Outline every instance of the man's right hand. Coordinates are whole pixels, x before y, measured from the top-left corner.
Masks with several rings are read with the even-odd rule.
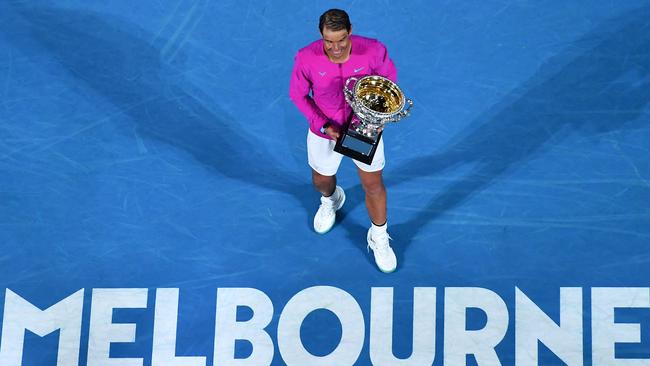
[[[340,136],[340,132],[338,126],[334,124],[332,124],[325,129],[325,134],[326,134],[331,138],[334,140],[338,140],[338,139]]]

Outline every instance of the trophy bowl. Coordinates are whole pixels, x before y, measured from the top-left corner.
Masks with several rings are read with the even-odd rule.
[[[380,76],[368,76],[358,80],[355,85],[353,93],[356,99],[360,100],[360,109],[373,114],[378,117],[382,117],[387,118],[399,112],[404,108],[405,100],[404,95],[397,85],[390,80]],[[355,80],[352,77],[350,81]]]
[[[342,154],[367,164],[371,163],[385,124],[392,122],[397,122],[409,115],[413,102],[405,97],[403,92],[393,81],[378,75],[371,75],[360,78],[352,77],[347,79],[344,88],[345,101],[352,107],[354,113],[349,123],[338,140],[334,150]],[[354,87],[350,89],[350,82],[355,82]]]

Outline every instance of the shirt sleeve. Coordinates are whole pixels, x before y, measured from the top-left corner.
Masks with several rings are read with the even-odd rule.
[[[313,131],[319,131],[328,120],[327,116],[325,115],[315,103],[310,94],[312,83],[308,76],[305,72],[299,52],[295,58],[293,71],[291,76],[289,92],[289,97],[308,121]]]
[[[392,60],[389,56],[387,50],[385,46],[378,41],[376,50],[374,72],[378,75],[383,76],[389,79],[394,82],[397,82],[397,71],[395,66]]]

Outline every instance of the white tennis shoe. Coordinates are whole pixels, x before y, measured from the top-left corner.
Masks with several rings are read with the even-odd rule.
[[[385,273],[390,273],[396,270],[397,263],[396,256],[389,243],[390,237],[386,231],[380,234],[372,235],[372,229],[369,229],[367,236],[368,248],[373,250],[375,262],[380,270]]]
[[[321,204],[314,218],[313,226],[315,231],[320,234],[324,234],[331,230],[335,223],[336,215],[336,211],[342,207],[346,198],[344,190],[340,186],[336,186],[334,193],[329,197],[321,197]]]

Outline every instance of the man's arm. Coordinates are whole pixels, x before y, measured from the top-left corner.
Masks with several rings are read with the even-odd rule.
[[[318,131],[328,122],[328,119],[316,104],[313,99],[309,94],[311,89],[311,81],[304,73],[299,53],[295,58],[294,66],[290,82],[289,96],[301,113],[305,116],[313,130]]]
[[[383,76],[389,79],[394,82],[397,82],[397,71],[395,66],[393,62],[388,55],[386,47],[382,43],[378,42],[377,43],[374,69],[373,71],[378,75]]]

